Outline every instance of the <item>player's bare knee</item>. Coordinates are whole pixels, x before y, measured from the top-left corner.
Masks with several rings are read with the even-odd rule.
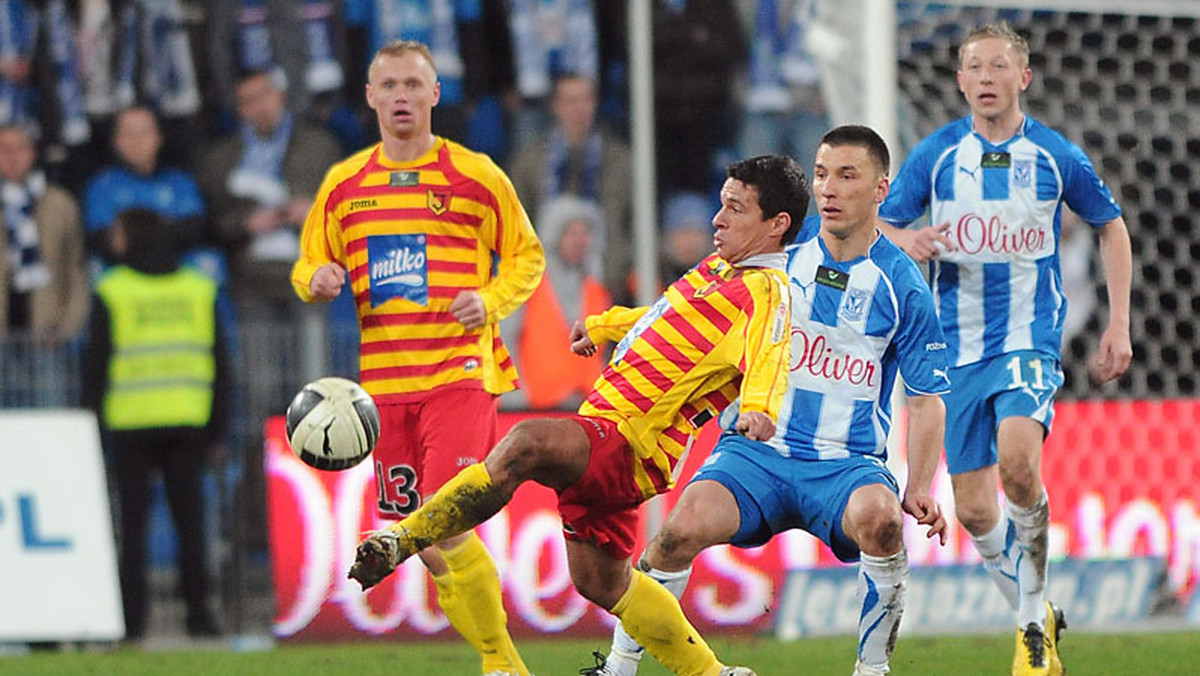
[[[685,569],[690,566],[696,555],[708,545],[699,533],[687,527],[684,521],[676,519],[668,523],[649,545],[643,557],[644,561],[652,567],[661,570],[675,571]]]
[[[894,506],[873,506],[867,509],[860,509],[853,515],[852,530],[860,549],[876,555],[889,555],[897,552],[903,547],[903,521],[898,504]]]
[[[1001,483],[1005,493],[1009,500],[1017,504],[1024,505],[1032,504],[1042,492],[1039,469],[1035,464],[1021,460],[1014,460],[1013,462],[1001,463],[1000,472]]]
[[[488,456],[488,466],[494,481],[499,477],[509,476],[524,480],[532,476],[548,448],[547,437],[535,420],[524,420],[519,422],[509,431]]]

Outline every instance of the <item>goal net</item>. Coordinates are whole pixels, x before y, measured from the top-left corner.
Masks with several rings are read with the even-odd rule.
[[[821,67],[823,90],[835,123],[861,122],[877,126],[891,142],[897,164],[918,139],[968,111],[955,80],[958,44],[972,28],[1004,19],[1029,40],[1034,79],[1024,98],[1024,110],[1083,148],[1122,206],[1133,241],[1134,265],[1131,329],[1135,361],[1120,390],[1095,391],[1087,382],[1085,363],[1108,319],[1096,238],[1087,233],[1064,244],[1064,278],[1078,285],[1071,297],[1070,320],[1080,324],[1064,346],[1065,397],[1128,396],[1138,398],[1194,397],[1200,368],[1200,284],[1196,280],[1200,241],[1194,214],[1200,213],[1200,137],[1200,3],[1191,0],[992,2],[890,2],[879,0],[814,0],[814,23],[809,46]]]

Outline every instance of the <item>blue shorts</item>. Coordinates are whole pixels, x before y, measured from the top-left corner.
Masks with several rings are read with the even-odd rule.
[[[1019,416],[1031,418],[1043,426],[1045,435],[1049,434],[1053,417],[1055,394],[1064,381],[1059,360],[1034,351],[1019,351],[950,369],[951,392],[942,396],[946,410],[945,445],[949,474],[959,474],[994,465],[998,460],[996,435],[1000,421],[1009,417]]]
[[[762,545],[775,534],[794,528],[803,529],[823,541],[842,562],[853,562],[859,558],[859,547],[842,531],[841,522],[846,503],[853,491],[864,485],[883,484],[899,496],[898,484],[881,459],[855,454],[843,459],[819,460],[803,460],[781,456],[771,447],[734,434],[723,434],[712,453],[691,480],[713,480],[727,488],[736,499],[740,514],[740,527],[729,543],[742,548]]]

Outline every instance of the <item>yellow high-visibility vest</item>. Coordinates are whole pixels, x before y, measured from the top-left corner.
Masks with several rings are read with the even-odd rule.
[[[108,384],[102,407],[102,417],[107,429],[130,430],[170,427],[204,427],[211,417],[215,366],[214,346],[216,337],[215,308],[217,286],[211,279],[187,267],[165,275],[147,275],[126,266],[115,266],[97,282],[97,291],[109,314],[113,353],[108,368]]]

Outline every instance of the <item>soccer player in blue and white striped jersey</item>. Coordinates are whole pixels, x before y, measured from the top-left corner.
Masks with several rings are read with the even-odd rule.
[[[908,563],[903,538],[903,513],[911,514],[944,544],[947,523],[929,491],[942,449],[945,410],[940,396],[949,390],[947,352],[928,285],[914,262],[876,230],[877,208],[887,194],[889,155],[885,143],[871,128],[844,125],[826,133],[817,151],[813,184],[820,217],[807,220],[795,246],[789,247],[787,268],[792,305],[789,388],[772,438],[757,442],[733,432],[738,410],[733,405],[721,416],[726,432],[683,493],[659,535],[647,546],[640,567],[677,595],[682,595],[693,559],[708,546],[727,542],[739,547],[757,547],[784,530],[801,528],[820,538],[841,561],[858,561],[861,606],[856,676],[886,675],[904,602]],[[890,396],[898,372],[909,395],[908,480],[901,500],[898,483],[886,466],[886,438],[891,425]],[[589,674],[629,676],[635,673],[641,650],[618,625],[611,654]]]
[[[932,260],[934,292],[953,367],[949,376],[956,387],[946,399],[948,414],[945,440],[958,517],[971,535],[990,573],[1015,611],[1018,627],[1013,676],[1063,673],[1056,649],[1062,613],[1046,602],[1049,506],[1040,471],[1042,442],[1050,430],[1055,392],[1062,383],[1060,352],[1066,304],[1060,272],[1059,245],[1062,207],[1067,205],[1099,232],[1111,317],[1088,371],[1096,383],[1118,378],[1128,367],[1132,354],[1129,332],[1131,246],[1121,210],[1079,146],[1021,112],[1020,97],[1031,81],[1028,44],[1005,23],[986,26],[970,33],[959,49],[958,83],[972,113],[923,139],[904,163],[881,210],[882,230],[919,261]],[[901,231],[929,208],[931,228]],[[1003,484],[1007,504],[1004,519],[998,503],[997,484]]]

